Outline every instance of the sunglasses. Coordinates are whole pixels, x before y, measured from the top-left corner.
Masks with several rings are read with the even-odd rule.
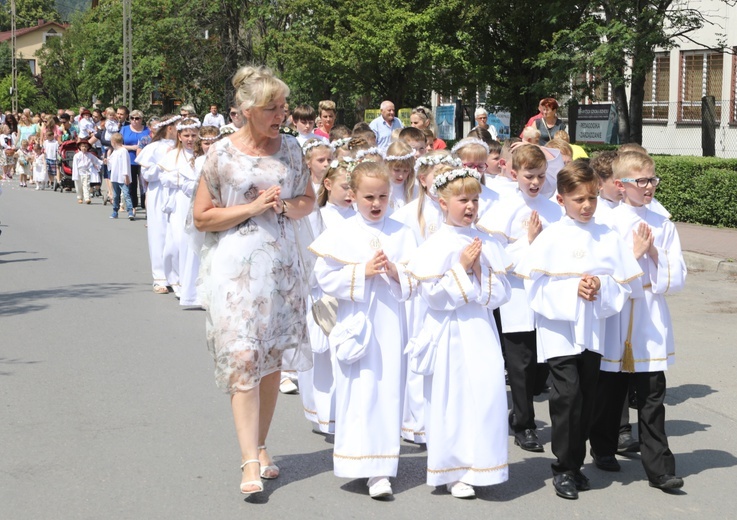
[[[140,120],[143,118],[139,117],[130,117],[131,120]]]

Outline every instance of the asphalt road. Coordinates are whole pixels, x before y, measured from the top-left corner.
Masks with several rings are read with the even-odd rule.
[[[211,359],[205,347],[203,311],[181,309],[173,296],[156,295],[151,292],[144,221],[108,220],[110,208],[96,198],[91,206],[77,205],[73,193],[37,192],[5,183],[0,203],[0,486],[0,519],[135,519],[274,518],[453,518],[457,517],[530,518],[732,518],[737,505],[735,439],[737,412],[736,341],[737,280],[720,273],[691,273],[685,291],[670,298],[677,342],[677,362],[668,373],[667,430],[685,488],[674,496],[649,488],[638,458],[621,459],[621,473],[599,472],[588,458],[584,470],[594,487],[574,503],[555,497],[550,475],[549,417],[544,399],[537,403],[541,439],[547,444],[545,454],[524,453],[510,442],[510,480],[502,485],[479,489],[477,500],[461,501],[424,484],[425,454],[418,446],[404,444],[392,502],[371,501],[363,480],[342,480],[332,476],[331,439],[311,432],[297,396],[281,396],[268,445],[283,473],[279,480],[266,482],[266,492],[245,500],[239,493],[239,455],[227,397],[215,388]]]

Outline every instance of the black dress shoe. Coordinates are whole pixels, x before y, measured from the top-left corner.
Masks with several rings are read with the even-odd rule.
[[[639,441],[636,439],[634,439],[629,431],[626,431],[619,434],[618,441],[617,453],[621,454],[639,452]]]
[[[591,489],[589,480],[580,470],[573,473],[573,478],[575,486],[578,491],[587,491]]]
[[[598,456],[591,448],[590,453],[597,468],[606,471],[615,472],[620,471],[621,467],[614,455],[608,455]]]
[[[515,432],[514,437],[515,437],[514,444],[526,451],[535,452],[543,452],[544,450],[543,446],[538,440],[537,436],[534,430],[530,429],[527,429],[521,432]]]
[[[578,499],[578,493],[574,479],[571,475],[564,473],[555,475],[554,474],[553,483],[557,496],[567,499]]]
[[[660,489],[665,491],[670,490],[679,489],[683,486],[684,482],[682,478],[670,474],[666,474],[658,477],[654,479],[649,479],[649,486]]]

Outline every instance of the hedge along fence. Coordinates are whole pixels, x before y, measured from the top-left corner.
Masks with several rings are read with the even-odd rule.
[[[684,156],[652,156],[656,166],[656,174],[662,179],[656,191],[656,197],[671,214],[674,221],[737,228],[737,159],[726,159]]]

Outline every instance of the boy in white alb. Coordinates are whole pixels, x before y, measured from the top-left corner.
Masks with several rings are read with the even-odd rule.
[[[624,242],[608,227],[593,220],[598,194],[598,180],[585,161],[579,160],[571,163],[558,173],[556,199],[565,208],[566,216],[544,230],[530,247],[528,253],[516,268],[515,273],[524,278],[530,304],[536,315],[538,360],[548,362],[553,382],[549,402],[552,430],[552,450],[557,460],[552,466],[554,487],[557,495],[567,499],[577,499],[579,491],[590,489],[589,481],[581,472],[592,412],[603,343],[605,320],[621,310],[632,293],[638,290],[642,271]]]
[[[86,140],[80,140],[78,143],[78,150],[74,156],[72,166],[72,179],[74,182],[77,195],[78,203],[82,204],[84,196],[84,203],[91,204],[90,193],[90,183],[95,181],[99,182],[99,171],[103,162],[90,152],[90,143]]]
[[[660,179],[656,176],[654,163],[650,157],[638,152],[621,152],[612,165],[615,180],[623,196],[623,203],[612,212],[612,224],[615,231],[624,239],[644,273],[643,281],[644,297],[629,300],[620,313],[607,321],[605,349],[601,369],[607,373],[608,388],[599,393],[608,394],[609,398],[602,406],[601,426],[592,432],[591,444],[593,457],[613,456],[616,450],[620,414],[626,394],[628,376],[633,378],[637,396],[638,419],[641,459],[651,486],[665,491],[683,487],[683,480],[675,475],[675,459],[669,447],[665,429],[665,413],[664,402],[666,390],[665,370],[675,361],[675,346],[671,318],[664,295],[682,290],[687,273],[675,225],[668,219],[646,207],[651,202]]]
[[[517,181],[518,187],[514,192],[505,191],[505,196],[492,211],[481,217],[477,225],[478,229],[497,237],[505,247],[515,266],[527,256],[531,245],[543,229],[562,217],[561,207],[542,195],[541,191],[546,182],[547,160],[539,146],[523,145],[513,151],[510,175]],[[512,400],[512,409],[508,420],[515,438],[514,443],[525,451],[540,452],[544,449],[537,437],[533,399],[535,394],[545,383],[548,374],[547,367],[537,360],[536,336],[533,313],[529,306],[523,282],[520,278],[510,276],[511,294],[510,301],[500,307],[504,349]]]
[[[113,204],[113,211],[110,217],[112,219],[118,219],[118,209],[120,206],[120,198],[122,193],[128,214],[129,220],[133,221],[135,219],[128,186],[131,182],[130,163],[129,153],[123,146],[123,136],[119,133],[114,133],[111,137],[111,143],[113,147],[113,151],[107,160],[110,173],[110,178],[113,188],[114,193]]]

